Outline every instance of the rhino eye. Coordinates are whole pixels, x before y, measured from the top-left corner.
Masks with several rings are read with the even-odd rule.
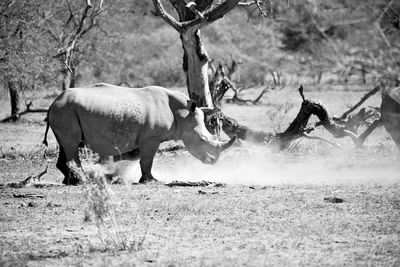
[[[207,137],[203,136],[200,137],[202,143],[203,142],[207,142],[208,138],[207,140]]]

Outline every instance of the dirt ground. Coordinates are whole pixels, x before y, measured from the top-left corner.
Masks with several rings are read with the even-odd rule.
[[[318,129],[312,134],[326,138],[340,145],[341,150],[321,141],[303,140],[291,150],[279,153],[270,151],[264,146],[256,146],[245,142],[229,150],[214,167],[203,165],[183,150],[158,153],[154,163],[154,172],[160,183],[145,185],[132,185],[139,177],[137,163],[122,162],[115,167],[127,185],[110,185],[100,188],[98,184],[71,187],[61,186],[62,176],[55,167],[58,152],[53,134],[49,136],[49,147],[45,150],[41,144],[45,127],[44,114],[31,114],[16,123],[0,124],[0,184],[16,182],[41,172],[48,166],[48,172],[36,183],[44,187],[31,186],[20,188],[0,187],[0,266],[63,266],[67,265],[122,266],[216,266],[313,265],[341,265],[400,266],[400,167],[398,150],[386,132],[380,127],[369,137],[364,147],[356,149],[349,139],[333,139],[324,129]],[[224,111],[253,129],[275,131],[283,130],[300,109],[301,100],[294,87],[264,95],[261,105],[224,105]],[[305,91],[306,97],[323,102],[333,114],[340,114],[365,93],[365,88],[351,91],[332,87]],[[168,187],[163,184],[174,180],[191,181],[205,180],[224,184],[222,186],[190,187]],[[87,152],[82,154],[85,170],[103,170],[100,166],[94,164]],[[34,99],[35,105],[46,107],[54,95],[43,99],[37,94]],[[5,117],[8,111],[8,101],[3,99],[1,103],[0,116]],[[376,96],[365,105],[378,106],[381,100]],[[258,93],[246,92],[249,98]],[[166,143],[162,149],[176,144]]]

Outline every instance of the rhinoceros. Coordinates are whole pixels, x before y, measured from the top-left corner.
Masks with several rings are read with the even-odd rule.
[[[391,136],[400,149],[400,87],[396,87],[394,88],[387,88],[382,91],[381,115],[382,123],[386,130]]]
[[[72,88],[61,93],[54,101],[49,109],[46,131],[43,143],[47,146],[47,134],[50,126],[59,145],[59,156],[56,166],[65,176],[63,183],[73,185],[82,183],[82,179],[73,166],[82,167],[78,155],[78,148],[82,142],[95,152],[102,156],[111,156],[131,153],[140,149],[140,163],[142,175],[138,183],[144,183],[155,180],[151,171],[154,157],[161,142],[169,140],[182,140],[189,153],[206,164],[212,164],[217,161],[222,151],[232,145],[235,141],[236,137],[224,142],[215,140],[207,130],[204,123],[204,111],[211,111],[204,108],[198,108],[196,103],[182,93],[157,86],[151,86],[143,88],[127,88],[102,83],[80,88]]]

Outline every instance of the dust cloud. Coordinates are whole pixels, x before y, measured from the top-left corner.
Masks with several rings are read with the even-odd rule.
[[[323,155],[315,155],[304,153],[274,153],[266,151],[265,147],[253,147],[249,148],[235,148],[223,155],[215,165],[205,165],[191,156],[186,151],[174,156],[167,153],[157,156],[153,165],[153,176],[162,182],[170,182],[175,180],[184,181],[206,181],[230,184],[254,185],[311,184],[315,185],[332,184],[375,184],[384,185],[400,183],[400,168],[398,152],[384,153],[378,153],[374,151],[363,151],[359,153],[353,151],[336,151]],[[124,162],[118,163],[118,174],[127,184],[137,182],[141,175],[139,163],[135,162]]]

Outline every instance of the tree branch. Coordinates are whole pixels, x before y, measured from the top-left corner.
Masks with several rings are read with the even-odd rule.
[[[301,135],[305,138],[312,140],[319,140],[324,141],[330,144],[335,147],[340,148],[338,149],[343,149],[340,146],[330,141],[329,140],[322,137],[315,136],[311,136],[306,133],[304,133]]]
[[[153,0],[153,2],[155,9],[156,14],[160,16],[172,27],[176,30],[181,33],[182,31],[182,25],[180,22],[176,21],[176,19],[166,12],[160,1],[161,0]]]
[[[209,24],[221,18],[230,11],[234,8],[236,7],[240,0],[225,0],[223,3],[217,6],[204,14],[203,13],[203,17],[199,17],[191,21],[181,23],[184,30],[192,29],[196,30],[201,28],[208,24]],[[157,0],[152,0],[155,1]]]
[[[356,109],[370,97],[375,94],[381,89],[383,85],[382,82],[377,85],[377,86],[367,93],[361,98],[359,102],[358,102],[347,111],[343,113],[339,120],[343,120],[343,119],[347,118],[348,115]]]
[[[67,4],[68,10],[70,14],[69,18],[68,19],[65,24],[66,27],[72,19],[73,22],[74,24],[74,27],[77,27],[78,25],[78,23],[76,22],[74,13],[68,0],[65,0]]]
[[[264,5],[264,1],[254,0],[253,1],[247,2],[240,2],[236,5],[241,6],[249,6],[256,5],[260,13],[265,17],[267,17],[271,12],[271,5],[272,5],[270,0],[268,0],[269,7],[266,8],[267,12],[265,12],[262,6]]]
[[[15,119],[20,117],[28,113],[47,113],[48,111],[49,110],[44,108],[36,109],[31,109],[32,103],[32,101],[28,103],[25,103],[26,107],[26,109],[25,110],[12,115],[1,120],[1,122],[8,122],[15,121]]]
[[[90,26],[85,30],[83,30],[85,22],[88,17],[88,12],[92,7],[91,0],[86,0],[86,5],[83,12],[76,30],[65,47],[63,47],[57,52],[56,58],[61,57],[62,62],[64,66],[65,73],[68,75],[73,74],[73,70],[74,66],[72,64],[71,60],[76,44],[80,37],[86,33],[95,26],[94,18],[102,11],[102,7],[103,1],[100,1],[98,11],[91,16],[92,22]],[[68,5],[69,11],[72,12],[68,1],[66,1]]]

